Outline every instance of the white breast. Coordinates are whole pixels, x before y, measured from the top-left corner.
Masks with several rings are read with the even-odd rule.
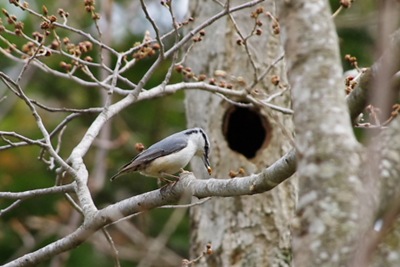
[[[147,169],[140,171],[145,175],[159,177],[163,173],[174,174],[178,172],[188,164],[195,154],[197,150],[197,146],[193,142],[189,140],[188,146],[181,150],[175,153],[165,156],[156,159],[149,164],[146,168]]]

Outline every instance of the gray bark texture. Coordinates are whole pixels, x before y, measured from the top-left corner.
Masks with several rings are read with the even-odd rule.
[[[397,137],[400,131],[400,117],[398,117],[391,123],[390,127],[382,136],[380,144],[381,145],[380,154],[381,159],[379,169],[381,183],[380,206],[378,220],[382,220],[383,226],[383,234],[378,238],[374,239],[368,243],[369,245],[365,251],[366,253],[370,253],[377,249],[377,256],[374,257],[373,266],[400,266],[400,221],[398,217],[400,210],[400,138]]]
[[[354,254],[355,245],[360,236],[360,232],[371,220],[359,216],[362,214],[360,201],[364,188],[358,173],[362,162],[361,149],[354,136],[350,121],[350,117],[345,102],[345,94],[343,88],[342,71],[339,55],[337,34],[332,20],[328,1],[322,0],[305,1],[286,1],[283,5],[282,19],[286,33],[285,50],[290,85],[291,84],[296,134],[297,164],[297,172],[299,179],[299,200],[297,210],[297,219],[294,225],[293,249],[295,266],[347,266]]]
[[[256,195],[225,198],[214,198],[202,205],[191,209],[192,230],[191,241],[191,257],[197,257],[204,249],[207,243],[211,242],[214,253],[202,259],[201,266],[290,266],[291,258],[291,246],[290,221],[294,214],[296,185],[296,179],[292,178],[278,186],[272,191]],[[271,83],[271,77],[275,75],[279,76],[282,84],[286,84],[285,69],[282,61],[274,64],[266,76],[253,89],[249,86],[283,53],[279,35],[273,35],[271,27],[271,20],[263,13],[259,18],[263,23],[263,32],[260,36],[255,35],[247,40],[248,54],[245,47],[236,43],[239,38],[237,30],[245,37],[251,32],[255,20],[249,16],[255,11],[255,7],[233,13],[231,19],[229,15],[207,28],[203,40],[195,45],[184,63],[197,74],[205,74],[209,77],[214,75],[216,70],[223,70],[226,74],[225,80],[230,80],[234,85],[232,90],[248,88],[250,93],[262,99],[283,90]],[[211,140],[211,162],[214,171],[212,177],[229,180],[229,171],[243,168],[246,174],[256,173],[273,163],[291,148],[292,128],[292,117],[264,107],[257,111],[270,122],[268,136],[261,149],[250,159],[232,150],[223,134],[223,122],[226,112],[232,105],[217,95],[199,91],[188,91],[186,95],[186,108],[189,127],[196,126],[203,127],[208,133]],[[224,8],[211,1],[190,1],[190,11],[195,20],[195,26],[206,19]],[[290,98],[288,93],[274,99],[272,103],[284,107],[290,107]],[[207,175],[201,162],[192,164],[196,177],[206,179]],[[275,14],[274,1],[267,1],[262,4],[264,10]],[[232,7],[243,2],[244,1],[229,1]],[[244,143],[251,140],[239,140]]]
[[[371,135],[370,147],[368,150],[368,163],[363,180],[367,177],[374,189],[369,188],[369,199],[375,198],[375,203],[373,211],[371,214],[371,224],[365,232],[362,239],[357,246],[357,252],[353,261],[353,266],[400,266],[400,222],[399,218],[400,210],[400,138],[398,138],[400,130],[400,117],[397,115],[386,128],[381,131],[378,135]],[[380,103],[381,110],[388,112],[392,107],[393,101],[398,103],[400,88],[399,70],[400,66],[400,30],[398,29],[392,34],[390,34],[390,42],[385,46],[383,46],[383,54],[380,58],[371,68],[372,79],[370,93],[373,97],[370,96],[371,101]],[[387,10],[392,8],[389,2],[385,2]],[[384,15],[387,12],[382,12],[382,18],[387,19]],[[398,18],[398,9],[397,14],[394,18]]]

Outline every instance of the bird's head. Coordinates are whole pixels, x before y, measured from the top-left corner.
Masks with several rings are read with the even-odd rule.
[[[194,129],[190,129],[184,134],[188,135],[189,140],[193,141],[197,146],[197,151],[196,155],[200,156],[201,157],[206,168],[209,174],[211,174],[212,169],[211,168],[209,160],[210,147],[210,143],[207,135],[203,129],[201,128],[192,128]]]

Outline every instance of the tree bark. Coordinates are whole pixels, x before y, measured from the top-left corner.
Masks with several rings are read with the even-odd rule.
[[[294,114],[294,122],[296,129],[297,171],[299,178],[299,203],[297,209],[297,221],[293,238],[294,264],[298,266],[347,266],[354,254],[354,247],[360,236],[360,229],[364,229],[370,222],[370,215],[363,218],[361,208],[368,208],[367,202],[362,204],[364,186],[358,174],[362,163],[361,148],[354,137],[348,110],[345,104],[341,64],[339,56],[338,39],[332,19],[328,1],[324,0],[301,1],[286,1],[283,5],[282,19],[287,37],[285,44],[285,51],[292,92]]]
[[[211,242],[214,253],[202,259],[204,266],[290,266],[291,258],[291,237],[289,227],[294,210],[296,181],[292,178],[271,191],[259,195],[225,198],[214,198],[202,205],[191,209],[191,251],[192,257],[197,257],[204,249],[207,243]],[[282,53],[279,36],[272,33],[272,20],[265,14],[265,10],[275,14],[274,1],[263,2],[264,13],[260,14],[258,19],[263,23],[261,36],[255,35],[247,40],[248,53],[245,46],[236,44],[239,37],[237,28],[244,37],[250,33],[256,21],[250,16],[259,6],[232,14],[233,20],[227,17],[208,27],[203,40],[195,45],[184,63],[197,74],[205,74],[209,77],[214,76],[217,83],[222,81],[233,84],[233,90],[245,88],[261,100],[283,89],[271,83],[271,77],[276,74],[282,85],[286,86],[285,68],[282,61],[276,62]],[[261,148],[257,149],[254,156],[245,155],[232,149],[226,133],[229,127],[229,118],[236,109],[233,105],[217,95],[199,91],[188,91],[186,95],[186,107],[188,126],[202,126],[211,138],[211,162],[214,171],[212,177],[229,180],[229,173],[243,168],[246,174],[255,173],[276,161],[291,148],[292,126],[291,117],[265,107],[253,110],[262,117],[266,133]],[[197,24],[224,8],[212,1],[190,1],[190,13]],[[201,162],[193,162],[192,167],[197,178],[207,179],[207,175]],[[287,93],[272,100],[273,104],[290,108],[290,98]],[[253,134],[251,120],[245,120],[240,127]],[[251,89],[251,86],[269,66],[271,68],[267,75]],[[250,146],[252,136],[238,141],[245,146]],[[230,1],[234,7],[239,1]],[[241,130],[236,128],[237,133]]]

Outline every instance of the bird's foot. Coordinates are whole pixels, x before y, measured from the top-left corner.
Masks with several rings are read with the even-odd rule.
[[[160,188],[163,188],[169,185],[175,185],[179,180],[179,176],[173,175],[174,174],[164,173],[160,173],[162,174],[158,177],[159,183],[158,183]],[[171,180],[165,177],[173,178],[175,180]],[[162,187],[161,184],[164,182],[165,183]]]
[[[166,178],[167,177],[175,179],[175,180],[179,180],[180,177],[179,176],[167,173],[162,173],[160,179],[164,179],[166,181],[170,183],[174,182]]]
[[[182,168],[180,170],[181,175],[183,173],[191,173],[189,171],[185,170]]]
[[[160,182],[166,182],[164,183],[169,184],[175,182],[164,177],[160,177],[158,178]]]
[[[171,174],[167,175],[170,176],[176,179],[175,181],[172,181],[164,177],[159,177],[160,184],[159,182],[160,189],[162,192],[166,190],[166,189],[170,187],[174,187],[178,182],[179,181],[179,177],[174,175],[169,175]],[[165,182],[165,184],[161,186],[161,181]]]

